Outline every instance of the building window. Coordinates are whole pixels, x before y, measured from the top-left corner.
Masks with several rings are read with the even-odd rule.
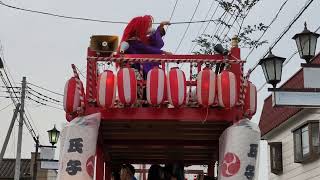
[[[316,159],[319,155],[320,150],[319,147],[319,121],[307,121],[299,126],[293,130],[292,129],[294,140],[294,154],[295,162],[297,163],[301,163],[310,161]]]
[[[281,174],[283,171],[282,151],[282,143],[280,142],[271,142],[269,143],[270,149],[270,162],[271,172],[275,174]]]

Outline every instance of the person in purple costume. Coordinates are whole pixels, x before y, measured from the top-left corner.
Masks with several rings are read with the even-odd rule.
[[[165,34],[164,25],[169,25],[171,24],[167,21],[162,22],[156,30],[152,33],[152,24],[153,18],[149,15],[144,15],[146,16],[141,16],[133,18],[128,24],[124,31],[120,46],[124,42],[128,43],[128,48],[123,52],[126,54],[173,54],[160,49],[165,45],[162,38]],[[143,76],[145,80],[147,75],[149,70],[156,66],[159,66],[159,63],[153,62],[144,62],[143,65]],[[140,63],[136,63],[131,66],[139,71],[140,71]]]

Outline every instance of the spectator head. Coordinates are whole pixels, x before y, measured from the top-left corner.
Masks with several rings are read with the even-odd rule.
[[[130,164],[125,164],[121,166],[120,177],[121,180],[132,180],[134,176],[135,172],[135,168]]]
[[[155,164],[153,165],[149,168],[148,175],[148,180],[160,180],[164,179],[164,176],[162,167],[159,165]]]
[[[119,172],[113,171],[112,173],[111,180],[120,180],[120,176]]]

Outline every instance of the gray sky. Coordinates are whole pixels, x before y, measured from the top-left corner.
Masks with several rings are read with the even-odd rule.
[[[66,80],[72,76],[71,62],[75,64],[81,69],[85,67],[86,61],[86,49],[89,44],[89,37],[94,34],[122,35],[124,25],[64,19],[19,11],[0,6],[0,39],[3,47],[5,59],[15,82],[19,83],[23,76],[27,76],[27,81],[47,88],[62,93]],[[156,22],[169,19],[175,0],[146,0],[88,1],[70,0],[66,1],[58,0],[53,1],[45,0],[30,0],[26,1],[20,0],[3,0],[8,4],[31,9],[51,12],[59,14],[105,20],[128,21],[133,17],[139,15],[152,14]],[[307,21],[309,30],[314,31],[319,25],[319,9],[320,1],[315,1],[311,5],[273,50],[274,54],[284,57],[289,57],[296,49],[295,43],[291,38],[294,34],[303,31],[303,22]],[[27,108],[36,126],[36,132],[40,133],[40,139],[43,144],[48,144],[47,130],[52,128],[55,123],[60,130],[65,120],[63,111],[41,106],[37,107],[33,102],[27,101]],[[263,38],[272,43],[298,12],[305,3],[305,0],[289,0],[279,17]],[[268,24],[278,10],[284,0],[262,0],[250,13],[244,24],[251,24],[261,22]],[[180,0],[174,15],[171,21],[189,21],[193,11],[198,1],[194,0]],[[172,25],[165,38],[165,50],[170,51],[175,50],[187,25]],[[192,24],[178,52],[180,54],[188,53],[193,40],[202,24]],[[2,124],[0,131],[0,144],[2,144],[12,116],[13,105],[0,112]],[[300,68],[299,64],[303,61],[296,55],[283,70],[283,82]],[[34,143],[24,127],[23,146],[23,157],[30,157],[30,152],[34,150]],[[256,63],[266,51],[268,44],[255,50],[248,60],[246,69]],[[212,0],[202,0],[194,19],[203,20]],[[260,67],[251,74],[251,79],[258,88],[265,82],[263,74]],[[6,157],[14,157],[16,137],[12,137],[7,150]],[[258,109],[262,108],[263,101],[268,94],[266,87],[258,95]],[[0,109],[11,103],[9,99],[0,99]],[[250,49],[242,49],[242,58],[246,56]],[[260,115],[259,110],[253,120],[258,123]],[[214,28],[213,22],[206,31],[210,33]],[[264,159],[260,166],[265,170],[267,165]],[[262,172],[261,179],[267,179],[265,174],[267,170]],[[221,11],[217,11],[215,18],[221,16]],[[61,100],[60,96],[45,93]],[[14,133],[17,134],[17,127],[15,127]],[[318,41],[317,53],[320,46]]]

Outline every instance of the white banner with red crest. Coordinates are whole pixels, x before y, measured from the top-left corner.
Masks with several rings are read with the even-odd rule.
[[[260,131],[258,126],[254,123],[248,120],[249,119],[244,119],[226,129],[221,136],[219,140],[219,169],[218,180],[254,180],[255,176],[258,171],[258,165],[257,161],[259,148],[260,135]]]
[[[98,113],[76,118],[69,123],[64,129],[62,134],[61,143],[61,147],[59,159],[59,167],[58,180],[92,180],[94,175],[94,169],[97,139],[101,116],[100,113]]]

